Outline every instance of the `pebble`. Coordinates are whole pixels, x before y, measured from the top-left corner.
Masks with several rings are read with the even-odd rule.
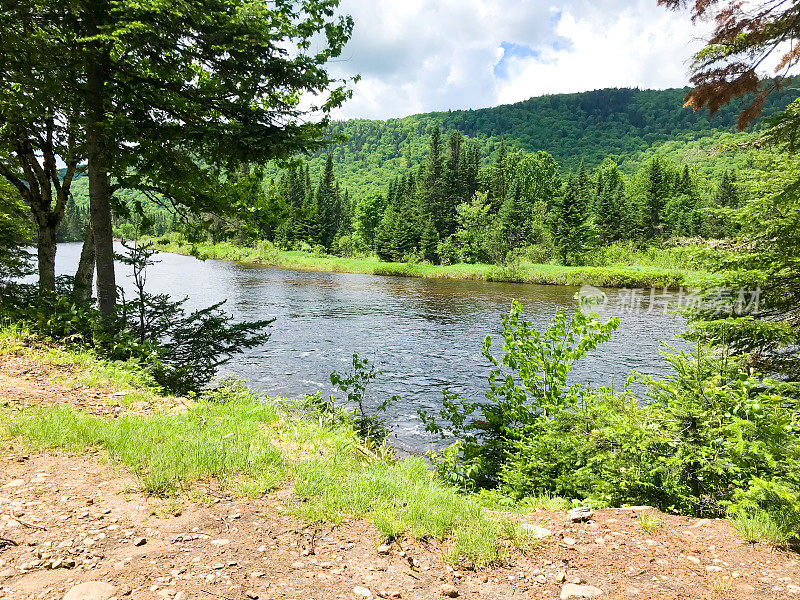
[[[218,546],[222,546],[227,545],[231,542],[230,541],[229,539],[222,538],[220,539],[216,539],[209,542],[211,545]]]
[[[381,545],[377,547],[377,550],[378,554],[385,555],[389,554],[390,550],[390,546],[388,545]]]
[[[459,593],[457,588],[450,584],[443,584],[439,589],[441,594],[446,597],[453,598],[458,597]]]
[[[140,537],[135,539],[133,543],[135,547],[139,547],[145,545],[147,542],[146,538],[142,537]]]
[[[355,595],[364,598],[369,598],[372,596],[372,592],[368,589],[364,587],[360,586],[355,586],[352,591]]]
[[[560,600],[567,600],[573,598],[593,598],[601,596],[604,592],[602,590],[596,587],[588,585],[581,585],[569,583],[562,587],[560,595]]]
[[[109,583],[97,581],[90,581],[72,587],[64,596],[62,600],[108,600],[116,595],[117,591],[115,587]]]
[[[577,523],[588,521],[592,519],[594,515],[594,511],[589,507],[584,506],[580,507],[576,507],[568,512],[568,517],[572,522]]]

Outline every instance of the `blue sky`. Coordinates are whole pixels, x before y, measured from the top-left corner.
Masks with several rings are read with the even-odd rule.
[[[340,10],[355,17],[355,32],[342,57],[330,66],[334,74],[341,77],[362,74],[353,98],[338,114],[337,118],[389,118],[436,110],[477,108],[522,100],[536,95],[578,91],[614,86],[661,88],[686,85],[691,54],[700,47],[710,27],[703,23],[694,26],[686,13],[665,11],[655,0],[566,0],[559,2],[527,0],[342,0]]]

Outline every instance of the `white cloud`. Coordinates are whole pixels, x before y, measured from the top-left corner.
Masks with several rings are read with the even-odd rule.
[[[342,57],[331,68],[336,76],[363,75],[352,100],[336,115],[341,118],[388,118],[435,110],[483,107],[522,100],[535,95],[617,86],[668,87],[687,84],[687,62],[694,50],[700,47],[703,30],[694,27],[685,13],[671,13],[656,5],[656,0],[566,0],[557,3],[537,0],[342,0],[341,10],[355,18],[355,32]]]

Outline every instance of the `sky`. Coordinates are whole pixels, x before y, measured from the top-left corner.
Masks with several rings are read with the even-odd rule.
[[[341,57],[330,65],[330,73],[340,78],[361,74],[361,81],[354,86],[354,97],[333,115],[338,119],[358,118],[385,119],[423,112],[495,106],[545,94],[583,91],[607,87],[667,88],[687,85],[691,54],[701,47],[711,25],[704,23],[693,25],[687,12],[670,12],[651,0],[341,0],[340,10],[354,18],[355,30]]]

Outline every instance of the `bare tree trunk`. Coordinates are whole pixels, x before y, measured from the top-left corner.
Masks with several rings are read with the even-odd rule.
[[[49,219],[45,219],[43,223],[38,223],[37,247],[39,282],[39,287],[41,292],[55,292],[55,267],[56,245],[56,234],[57,224],[52,226]]]
[[[104,97],[104,86],[108,78],[108,58],[106,50],[99,48],[91,54],[87,70],[86,94],[87,98],[86,133],[88,161],[88,171],[91,220],[95,245],[95,259],[97,271],[97,289],[99,309],[105,321],[113,320],[116,310],[117,291],[115,280],[112,221],[111,217],[110,198],[112,192],[109,179],[109,170],[106,141],[106,103]],[[107,9],[103,1],[89,2],[87,13],[97,19],[102,19]],[[89,28],[89,33],[93,35],[100,31],[95,24]]]
[[[95,263],[95,243],[91,223],[91,219],[87,224],[86,230],[78,267],[76,272],[74,284],[73,297],[76,303],[87,305],[91,297]]]

